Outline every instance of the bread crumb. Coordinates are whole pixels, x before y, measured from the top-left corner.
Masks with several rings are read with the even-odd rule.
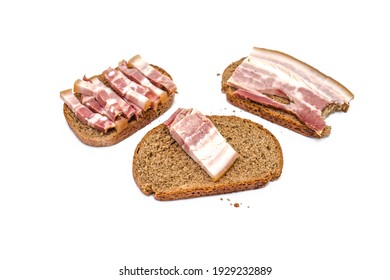
[[[228,201],[229,205],[236,207],[234,208],[244,207],[246,206],[246,208],[250,208],[250,206],[246,205],[242,205],[244,204],[240,202],[229,202],[232,200],[229,198],[224,198],[220,197],[219,200],[222,201]]]
[[[220,76],[222,74],[218,73],[217,72],[217,76]]]

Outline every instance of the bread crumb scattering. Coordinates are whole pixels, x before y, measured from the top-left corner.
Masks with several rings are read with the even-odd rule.
[[[225,201],[229,201],[229,205],[234,206],[236,208],[238,208],[242,206],[242,203],[234,202],[236,203],[230,202],[231,200],[230,198],[226,198]],[[224,201],[224,200],[221,196],[220,201]],[[245,207],[248,208],[250,208],[250,206]]]

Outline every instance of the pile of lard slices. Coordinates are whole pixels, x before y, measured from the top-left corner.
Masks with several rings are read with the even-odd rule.
[[[75,114],[80,121],[100,131],[105,133],[112,128],[119,130],[124,127],[131,118],[137,118],[141,116],[143,112],[149,109],[156,109],[159,103],[165,103],[169,95],[176,91],[176,86],[172,80],[167,76],[162,74],[147,62],[140,55],[136,55],[127,62],[123,59],[115,69],[110,67],[104,71],[101,75],[109,86],[102,82],[98,77],[78,79],[74,84],[73,91],[71,89],[60,92],[60,97],[64,102]],[[75,97],[75,93],[81,94],[80,98]]]

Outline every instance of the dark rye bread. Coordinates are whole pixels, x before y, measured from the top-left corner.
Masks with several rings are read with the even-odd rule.
[[[115,145],[133,134],[153,121],[169,109],[173,104],[175,93],[169,95],[167,101],[163,104],[159,104],[156,110],[148,109],[137,121],[134,117],[129,121],[126,128],[118,132],[113,128],[106,133],[101,132],[85,124],[81,123],[75,115],[65,103],[63,107],[63,112],[68,125],[80,141],[88,145],[98,147]],[[171,76],[163,69],[157,66],[151,65],[165,75],[171,78]],[[107,81],[104,79],[103,75],[96,76],[104,83],[108,85]]]
[[[269,131],[258,124],[249,120],[234,116],[208,116],[220,132],[238,153],[239,157],[229,170],[216,182],[194,161],[185,152],[172,137],[167,127],[163,123],[148,132],[136,147],[133,159],[133,175],[136,183],[142,192],[147,195],[153,195],[158,200],[173,200],[228,193],[260,188],[268,182],[276,179],[281,175],[283,164],[283,156],[279,142]]]
[[[233,105],[263,118],[269,121],[287,128],[303,135],[316,138],[322,138],[330,135],[331,130],[331,126],[326,126],[320,136],[313,130],[309,128],[292,114],[281,110],[276,109],[245,99],[235,96],[234,93],[236,89],[227,84],[227,80],[230,78],[234,71],[246,57],[230,64],[223,72],[221,86],[222,90],[226,95],[227,101]],[[342,107],[335,104],[331,104],[323,110],[322,115],[325,119],[330,114],[337,111],[342,111],[347,112],[349,105],[345,103]]]

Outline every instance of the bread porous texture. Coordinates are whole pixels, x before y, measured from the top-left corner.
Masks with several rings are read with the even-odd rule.
[[[163,123],[154,128],[146,134],[135,149],[133,160],[133,175],[136,183],[142,192],[147,195],[153,195],[158,200],[173,200],[228,193],[260,188],[268,182],[276,179],[281,175],[283,164],[283,156],[279,142],[269,131],[258,124],[249,120],[234,116],[208,116],[219,131],[239,154],[238,158],[229,170],[216,182],[183,150],[171,136],[168,128]]]

